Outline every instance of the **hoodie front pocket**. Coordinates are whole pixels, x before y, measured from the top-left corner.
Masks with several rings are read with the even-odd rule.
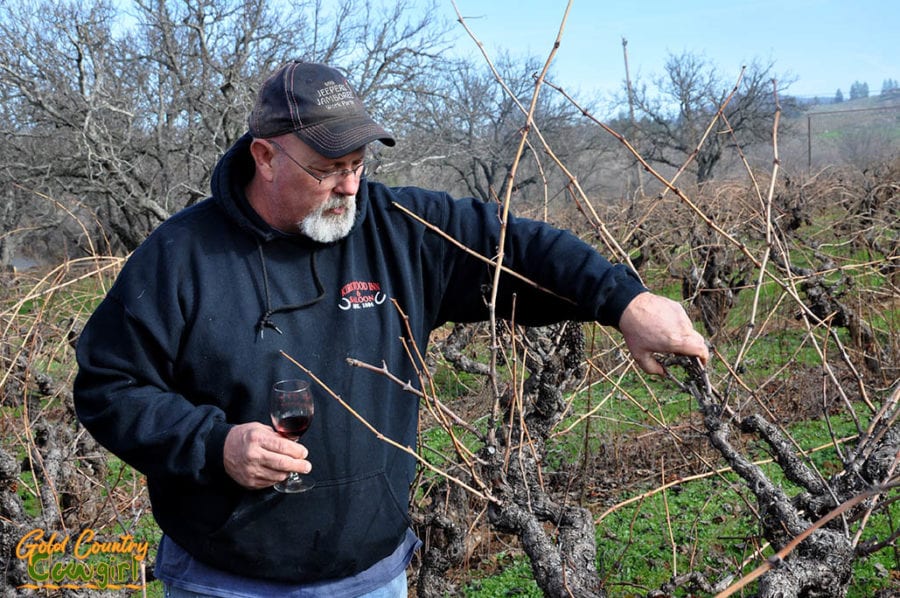
[[[391,553],[401,540],[410,524],[405,501],[401,504],[382,470],[357,477],[318,483],[312,490],[297,494],[281,494],[273,490],[248,495],[238,506],[225,524],[209,536],[206,548],[221,558],[227,555],[232,570],[247,575],[294,582],[306,582],[349,576],[365,569]]]

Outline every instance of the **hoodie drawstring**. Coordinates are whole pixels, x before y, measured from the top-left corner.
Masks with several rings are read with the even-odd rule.
[[[283,335],[282,330],[270,319],[274,314],[303,309],[321,301],[325,296],[325,290],[317,272],[316,259],[316,252],[310,253],[310,266],[317,293],[316,297],[308,301],[298,304],[282,306],[274,309],[271,307],[269,285],[265,258],[262,243],[258,241],[257,246],[262,269],[265,299],[265,309],[258,321],[256,327],[261,339],[264,338],[264,329],[269,328]]]

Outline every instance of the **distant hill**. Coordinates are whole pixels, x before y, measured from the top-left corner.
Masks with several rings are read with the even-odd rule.
[[[822,113],[849,110],[860,110],[890,108],[900,108],[900,90],[894,90],[887,93],[874,95],[864,98],[835,102],[833,98],[796,98],[799,105],[806,108],[810,113]]]

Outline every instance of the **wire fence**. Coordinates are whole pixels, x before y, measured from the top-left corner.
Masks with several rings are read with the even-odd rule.
[[[847,165],[862,166],[876,162],[894,159],[900,155],[900,95],[887,98],[873,98],[879,105],[866,107],[842,108],[835,104],[811,110],[806,115],[806,166],[809,171],[825,165]]]

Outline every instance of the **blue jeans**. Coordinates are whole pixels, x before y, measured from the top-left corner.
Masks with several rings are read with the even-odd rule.
[[[361,596],[356,598],[407,598],[407,579],[406,572],[404,571],[385,585]],[[166,584],[164,594],[165,598],[218,598],[213,594],[207,594],[194,592],[189,590],[185,590]],[[322,598],[326,598],[323,593]],[[327,598],[334,598],[330,596]]]

